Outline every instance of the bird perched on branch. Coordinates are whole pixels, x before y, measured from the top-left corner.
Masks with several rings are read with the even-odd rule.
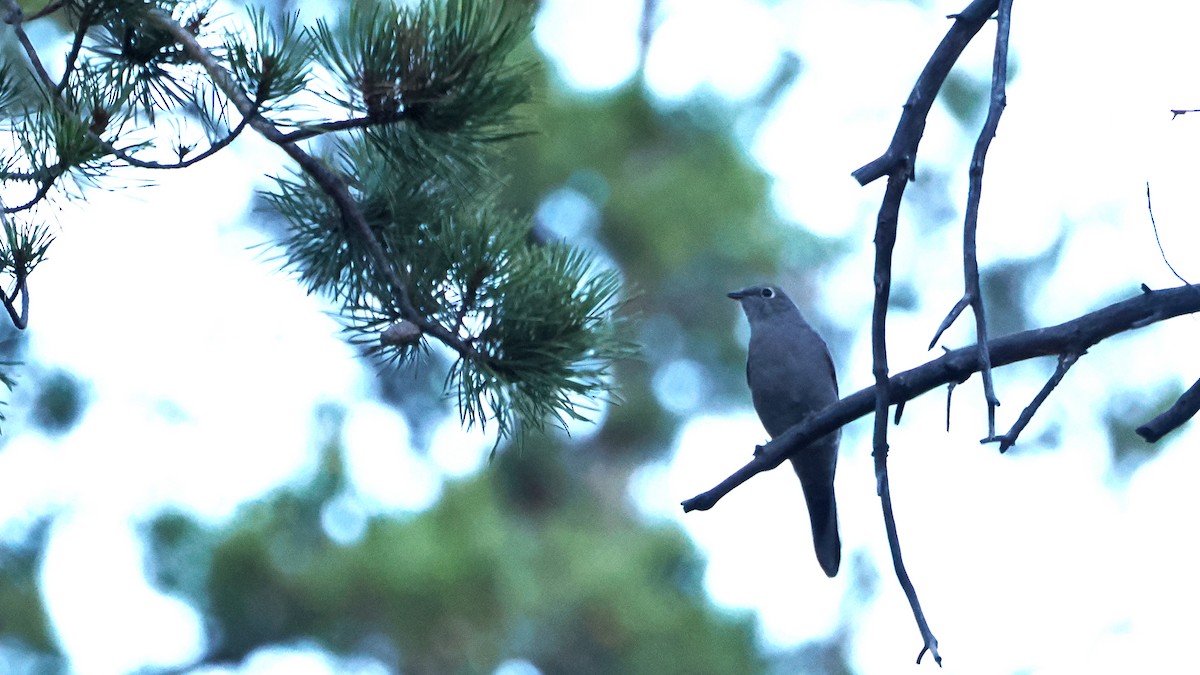
[[[825,342],[806,321],[791,299],[776,285],[759,285],[729,293],[728,297],[738,300],[748,319],[751,330],[747,364],[747,378],[755,409],[768,434],[774,438],[812,414],[839,400],[835,370],[829,350]],[[834,486],[839,432],[833,432],[817,440],[789,459],[800,480],[810,518],[816,557],[828,577],[836,576],[840,565],[841,546],[838,530]]]

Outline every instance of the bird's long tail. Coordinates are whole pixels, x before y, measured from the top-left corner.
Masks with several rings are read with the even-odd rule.
[[[837,434],[832,434],[819,440],[791,459],[795,471],[800,479],[811,522],[814,546],[817,558],[824,572],[830,577],[835,577],[840,567],[841,545],[838,530],[834,483],[837,454]]]

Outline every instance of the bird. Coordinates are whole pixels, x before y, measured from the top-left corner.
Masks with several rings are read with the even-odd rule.
[[[767,433],[774,438],[812,414],[839,400],[835,368],[827,344],[808,323],[792,300],[777,285],[763,284],[728,293],[728,297],[738,301],[748,320],[751,331],[747,361],[747,380],[755,410]],[[840,429],[816,440],[789,458],[801,484],[810,519],[816,557],[826,576],[835,577],[840,567],[841,551],[834,487]]]

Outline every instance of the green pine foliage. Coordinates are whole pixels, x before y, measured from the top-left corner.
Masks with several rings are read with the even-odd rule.
[[[530,3],[447,0],[443,5],[425,1],[413,7],[360,1],[352,5],[344,24],[336,26],[320,21],[311,33],[318,48],[317,60],[337,77],[339,87],[327,95],[333,102],[376,121],[411,120],[427,131],[467,133],[477,140],[504,138],[517,125],[512,109],[528,100],[530,91],[529,64],[510,61],[510,54],[526,38],[531,21]]]
[[[301,94],[307,86],[311,70],[309,58],[311,43],[307,33],[299,23],[298,14],[283,16],[278,25],[273,25],[261,9],[252,9],[250,14],[251,28],[249,37],[241,32],[232,32],[227,35],[224,48],[237,81],[259,106],[261,113],[274,115],[289,108],[287,101]]]
[[[496,424],[501,436],[583,418],[610,390],[609,364],[632,351],[620,338],[621,278],[597,266],[590,254],[559,243],[538,244],[528,215],[496,207],[503,180],[496,167],[508,142],[533,131],[521,107],[531,100],[536,69],[514,53],[530,32],[533,4],[514,0],[427,0],[417,3],[359,0],[339,19],[302,26],[296,14],[272,22],[264,11],[251,9],[245,27],[220,26],[205,3],[180,0],[72,0],[48,6],[44,16],[15,14],[12,23],[25,63],[20,72],[8,60],[0,71],[0,99],[16,104],[4,112],[11,142],[0,157],[6,212],[24,218],[48,200],[76,197],[118,168],[182,169],[221,150],[246,131],[258,132],[296,160],[294,172],[278,177],[266,200],[290,225],[279,245],[283,264],[306,289],[340,303],[349,339],[380,361],[404,364],[439,342],[456,357],[445,382],[466,424]],[[58,79],[43,65],[64,60],[39,53],[22,26],[54,15],[74,32]]]

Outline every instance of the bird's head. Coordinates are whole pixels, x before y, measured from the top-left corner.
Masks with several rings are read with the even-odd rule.
[[[738,301],[741,305],[748,319],[753,323],[757,320],[768,318],[777,314],[796,311],[795,305],[785,292],[777,286],[770,284],[761,284],[728,293],[728,297]]]

